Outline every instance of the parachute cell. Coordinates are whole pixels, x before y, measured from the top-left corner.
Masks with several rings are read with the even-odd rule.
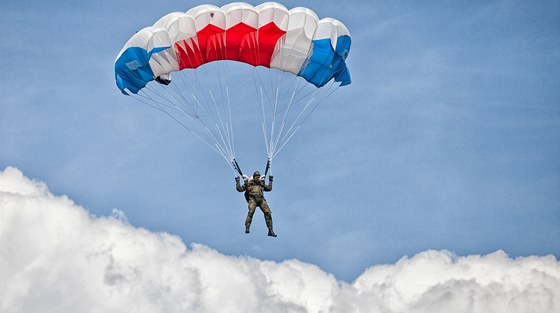
[[[275,68],[298,75],[310,53],[312,45],[313,36],[319,20],[316,14],[311,10],[306,8],[298,7],[289,11],[289,15],[288,24],[285,36],[282,40],[278,42],[275,48],[276,52],[271,62],[271,67]]]
[[[308,82],[312,83],[318,87],[325,85],[329,80],[333,78],[344,86],[351,82],[349,73],[346,67],[345,61],[348,54],[351,42],[348,30],[344,25],[336,20],[330,18],[320,20],[313,37],[313,50],[306,66],[303,67],[299,75],[305,78]]]

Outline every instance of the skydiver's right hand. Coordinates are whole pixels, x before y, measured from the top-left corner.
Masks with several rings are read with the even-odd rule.
[[[238,176],[236,177],[235,178],[236,182],[239,183],[240,181],[240,177]]]

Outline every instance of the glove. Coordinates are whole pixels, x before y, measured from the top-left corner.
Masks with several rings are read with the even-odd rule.
[[[238,175],[236,178],[235,176],[235,180],[238,184],[240,182],[240,178]]]
[[[273,176],[271,175],[269,175],[269,181],[272,182],[273,180]]]

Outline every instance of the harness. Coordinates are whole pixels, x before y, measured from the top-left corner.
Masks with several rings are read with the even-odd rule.
[[[259,183],[251,183],[253,184],[248,184],[247,189],[244,194],[246,201],[248,202],[252,199],[253,199],[258,203],[264,201],[264,195],[262,190],[262,188],[260,193],[256,193],[256,194],[251,193],[251,187]],[[259,184],[263,189],[265,187]]]

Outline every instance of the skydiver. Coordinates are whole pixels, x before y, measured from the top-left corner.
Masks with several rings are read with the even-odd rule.
[[[245,192],[245,197],[248,204],[248,213],[245,224],[246,228],[245,233],[249,233],[253,215],[258,205],[264,214],[265,219],[268,230],[268,236],[277,237],[273,230],[273,227],[271,211],[264,196],[263,191],[268,192],[272,190],[273,175],[269,175],[269,182],[266,186],[264,182],[265,177],[261,177],[259,172],[255,170],[252,179],[244,176],[244,184],[240,186],[240,178],[239,176],[235,178],[236,182],[236,190],[239,192]]]

